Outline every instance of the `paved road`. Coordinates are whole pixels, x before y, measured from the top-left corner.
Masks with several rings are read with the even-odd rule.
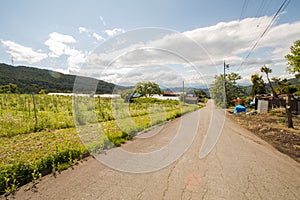
[[[55,178],[51,175],[44,177],[38,185],[38,192],[24,191],[25,186],[16,193],[15,199],[152,199],[222,199],[300,199],[300,165],[293,160],[279,152],[265,142],[227,118],[218,142],[210,154],[203,159],[199,159],[199,150],[207,132],[212,113],[212,103],[209,103],[205,108],[183,117],[194,115],[200,116],[198,131],[190,147],[179,159],[168,166],[158,171],[138,174],[125,172],[120,172],[107,167],[92,157],[75,167],[63,172]],[[176,119],[160,129],[158,134],[150,137],[136,139],[127,143],[122,148],[128,151],[137,152],[148,152],[162,148],[169,143],[178,129],[182,125],[180,119]],[[222,112],[218,112],[218,117],[222,117]]]

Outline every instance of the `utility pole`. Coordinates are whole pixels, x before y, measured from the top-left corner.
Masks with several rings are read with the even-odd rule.
[[[224,107],[226,110],[227,106],[227,102],[226,87],[226,69],[230,68],[229,67],[229,64],[226,64],[225,60],[224,59],[224,64],[223,68],[224,70],[223,74],[224,78],[224,98],[223,96]]]

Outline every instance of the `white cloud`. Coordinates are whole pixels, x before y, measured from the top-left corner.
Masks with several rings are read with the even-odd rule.
[[[105,39],[100,35],[96,33],[93,33],[92,36],[99,41],[104,41]]]
[[[7,48],[8,48],[7,52],[13,57],[15,61],[24,61],[31,64],[39,62],[44,59],[47,58],[47,54],[41,52],[40,50],[36,51],[32,50],[32,48],[23,46],[12,41],[8,40],[4,41],[1,41],[3,45]]]
[[[89,31],[84,27],[80,27],[78,28],[79,32],[80,33],[88,33]]]
[[[243,77],[242,83],[250,83],[250,77],[252,73],[259,72],[259,67],[264,64],[268,64],[274,68],[272,75],[277,76],[285,73],[284,56],[289,52],[289,48],[295,40],[299,39],[300,22],[288,23],[277,25],[275,24],[259,42],[249,58],[245,61],[244,59],[263,32],[273,17],[264,16],[259,18],[247,18],[240,21],[221,22],[213,26],[194,29],[194,30],[178,33],[162,29],[157,32],[148,29],[126,32],[128,33],[116,37],[111,37],[125,32],[118,28],[104,31],[108,37],[112,38],[103,44],[106,46],[99,49],[101,50],[93,53],[89,58],[89,62],[93,63],[93,67],[87,69],[82,73],[101,79],[116,83],[121,82],[128,83],[133,83],[139,80],[154,79],[164,84],[168,81],[171,84],[178,84],[183,78],[193,84],[204,84],[204,82],[208,84],[212,82],[214,75],[219,74],[224,60],[231,66],[230,69],[242,75]],[[98,40],[104,40],[102,36],[85,28],[81,27],[78,31],[87,33]],[[197,72],[193,73],[185,67],[193,65],[197,67],[202,74],[201,78]],[[171,70],[165,67],[168,65],[179,65],[182,69],[178,71]],[[154,68],[159,66],[163,66],[170,70],[166,71],[162,68]],[[174,76],[174,72],[181,75],[183,77],[178,76]],[[243,62],[242,69],[239,68]],[[71,58],[75,59],[75,55]]]
[[[84,53],[84,52],[73,49],[70,53],[69,51],[69,56],[67,60],[68,64],[68,68],[69,72],[74,73],[75,73],[79,72],[80,68],[80,65],[84,63],[86,59],[87,53]]]
[[[49,38],[45,43],[49,48],[50,52],[51,50],[50,57],[57,58],[63,55],[64,55],[68,56],[67,61],[68,67],[68,71],[72,73],[74,73],[78,72],[80,68],[80,64],[84,63],[85,59],[86,59],[87,53],[81,51],[71,47],[70,44],[75,43],[76,41],[73,37],[69,35],[65,35],[54,32],[50,34],[49,33]],[[79,27],[79,31],[83,32],[87,32],[88,30],[83,27]]]
[[[52,39],[58,42],[67,43],[75,43],[76,41],[72,36],[68,35],[61,34],[56,32],[51,32],[53,33],[49,34],[50,39]]]
[[[214,65],[212,63],[221,64],[224,58],[229,58],[233,66],[242,63],[243,59],[239,54],[248,52],[259,36],[264,30],[270,17],[262,17],[261,21],[266,23],[261,23],[259,27],[257,27],[257,18],[250,18],[240,21],[222,22],[210,27],[206,27],[180,33],[171,32],[159,38],[142,41],[138,41],[129,45],[122,49],[117,49],[109,54],[99,56],[106,59],[105,60],[114,58],[120,52],[119,56],[125,53],[128,54],[117,61],[115,65],[152,65],[156,62],[160,64],[177,64],[188,65],[187,61],[200,66]],[[111,37],[119,32],[125,31],[121,29],[113,29],[104,31]],[[157,50],[148,51],[152,47]],[[138,36],[135,38],[143,38],[143,36]],[[174,51],[178,55],[174,57]],[[164,29],[162,32],[166,32]],[[141,32],[146,34],[146,32]],[[129,54],[128,52],[133,52]]]
[[[131,64],[142,65],[153,64],[153,57],[160,64],[181,64],[186,65],[186,61],[182,59],[174,59],[172,52],[164,53],[157,51],[148,52],[145,50],[137,50],[142,48],[153,47],[158,49],[173,50],[188,61],[201,66],[212,65],[212,63],[221,64],[224,59],[228,60],[232,66],[238,66],[243,62],[245,57],[263,32],[271,19],[271,17],[264,16],[259,18],[249,18],[239,21],[222,22],[213,26],[196,29],[189,31],[167,35],[159,39],[143,42],[138,41],[134,44],[123,49],[116,49],[120,53],[135,51],[134,53],[128,54],[124,60],[120,59],[118,64]],[[289,49],[293,41],[299,39],[300,22],[296,22],[291,24],[274,25],[258,44],[253,53],[244,63],[249,65],[254,64],[261,64],[267,61],[268,63],[275,62],[275,59],[284,58]],[[271,53],[270,57],[263,57],[259,58],[255,53],[264,48],[271,48]],[[116,31],[105,31],[112,35]],[[112,52],[113,57],[118,52]],[[110,57],[108,54],[106,57]]]
[[[53,71],[54,71],[54,73],[50,73],[50,75],[56,78],[61,76],[61,74],[58,74],[60,73],[64,74],[69,74],[69,70],[68,69],[54,68],[49,67],[46,69]],[[59,73],[55,73],[56,72],[58,72],[59,72]]]
[[[153,81],[157,83],[166,87],[177,86],[175,85],[181,84],[183,80],[187,80],[185,84],[192,84],[191,80],[185,74],[181,74],[172,67],[162,66],[131,67],[127,66],[128,67],[111,67],[103,68],[98,74],[94,73],[99,70],[94,68],[93,73],[92,71],[94,77],[105,81],[116,83],[122,85],[132,85],[137,82],[144,81]],[[194,78],[197,77],[193,75],[190,77]],[[199,78],[197,81],[199,82]]]
[[[286,23],[278,25],[273,26],[263,39],[261,41],[261,46],[280,47],[287,47],[288,50],[295,40],[299,39],[300,22],[298,20],[297,22],[291,23]]]
[[[67,54],[68,51],[70,51],[70,47],[66,44],[73,43],[77,42],[76,41],[73,37],[69,35],[65,35],[57,33],[58,32],[54,32],[49,34],[49,39],[44,43],[50,48],[48,49],[52,52],[48,55],[51,57],[59,57],[62,55]]]
[[[98,41],[104,41],[105,39],[104,37],[97,33],[92,30],[88,29],[84,27],[80,27],[78,28],[80,35],[81,33],[85,33],[89,36],[87,37],[92,37],[96,39]]]
[[[109,29],[105,30],[105,32],[109,37],[113,37],[114,36],[125,32],[125,30],[120,28],[116,28],[112,29]]]
[[[275,48],[272,52],[272,59],[274,60],[278,60],[283,59],[283,55],[286,55],[290,53],[290,51],[288,47],[284,48],[282,47],[279,47]]]

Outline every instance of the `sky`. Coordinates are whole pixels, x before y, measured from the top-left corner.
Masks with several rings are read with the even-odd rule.
[[[255,73],[261,74],[260,67],[265,64],[273,70],[271,76],[289,78],[294,76],[286,71],[287,62],[284,58],[293,42],[300,39],[300,0],[290,0],[288,5],[280,14],[267,32],[261,37],[263,33],[270,24],[275,14],[285,0],[153,0],[149,1],[143,0],[88,0],[84,1],[64,0],[1,0],[0,25],[0,63],[29,66],[53,70],[64,73],[88,76],[122,85],[132,85],[140,81],[154,81],[165,87],[169,87],[182,85],[183,80],[185,84],[195,87],[205,87],[212,83],[215,76],[223,72],[224,61],[230,66],[226,73],[236,72],[243,77],[238,83],[243,84],[250,84],[250,76]]]

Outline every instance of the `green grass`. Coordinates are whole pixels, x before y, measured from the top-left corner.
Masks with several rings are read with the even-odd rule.
[[[139,132],[148,129],[153,126],[178,117],[187,112],[193,111],[199,107],[195,105],[183,105],[176,101],[166,101],[151,99],[138,99],[129,105],[125,103],[121,99],[113,100],[113,102],[109,99],[97,99],[80,97],[73,102],[72,97],[39,95],[35,95],[38,123],[35,124],[32,95],[14,95],[0,94],[0,190],[0,194],[6,193],[7,194],[15,190],[20,186],[25,184],[31,181],[35,181],[43,175],[62,170],[67,168],[89,153],[97,153],[109,148],[120,145],[133,137]],[[73,105],[76,111],[73,113]]]
[[[1,193],[5,192],[6,193],[11,191],[16,187],[24,184],[36,179],[41,176],[61,169],[63,165],[70,165],[80,159],[83,154],[87,153],[87,150],[81,142],[74,127],[70,129],[64,129],[52,131],[45,131],[19,135],[12,137],[5,137],[1,138],[0,161],[1,164],[0,169],[0,185]]]
[[[62,129],[67,128],[74,127],[72,103],[72,97],[63,97],[43,95],[35,95],[36,106],[37,124],[35,120],[34,111],[34,107],[32,95],[28,95],[22,94],[23,95],[13,94],[0,94],[0,137],[10,137],[16,135],[22,134],[49,129]]]

